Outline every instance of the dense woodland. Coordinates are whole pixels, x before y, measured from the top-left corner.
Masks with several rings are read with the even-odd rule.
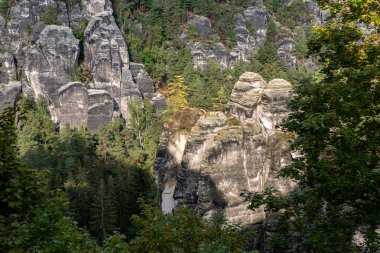
[[[317,60],[321,70],[313,74],[300,67],[288,70],[279,59],[271,39],[281,34],[273,21],[269,23],[268,34],[269,38],[263,48],[253,54],[250,63],[242,63],[231,69],[221,70],[216,63],[203,70],[193,69],[189,52],[179,37],[182,26],[192,14],[208,15],[219,39],[229,47],[235,43],[233,32],[233,14],[244,10],[253,1],[175,0],[138,0],[132,1],[114,0],[115,17],[129,47],[132,61],[144,63],[159,89],[167,95],[169,108],[163,117],[155,117],[149,101],[129,103],[131,118],[128,123],[120,119],[99,128],[95,134],[85,128],[71,129],[68,125],[60,131],[50,118],[45,101],[41,99],[20,98],[16,108],[5,110],[0,117],[0,251],[7,252],[248,252],[253,231],[244,230],[237,224],[228,224],[222,216],[206,220],[181,207],[172,216],[160,213],[152,168],[163,123],[173,112],[187,106],[211,110],[222,110],[239,75],[247,71],[259,72],[266,79],[283,78],[293,82],[296,95],[290,104],[292,114],[282,127],[297,134],[292,147],[302,155],[282,171],[280,175],[297,181],[300,188],[285,197],[270,189],[263,193],[241,193],[251,210],[264,204],[267,210],[282,213],[276,236],[269,242],[274,251],[307,252],[376,252],[380,247],[378,228],[380,221],[380,42],[380,6],[377,0],[318,1],[331,15],[325,24],[316,26],[308,34],[308,48],[305,36],[299,36],[299,53],[303,58],[307,52]],[[303,1],[294,0],[291,5],[283,5],[284,0],[264,0],[266,7],[281,23],[292,29],[306,20]],[[353,246],[351,238],[359,230],[363,233],[365,244],[361,247]],[[55,22],[53,8],[46,15],[46,24]],[[367,25],[366,32],[358,27],[358,23]],[[1,0],[1,9],[8,2]]]

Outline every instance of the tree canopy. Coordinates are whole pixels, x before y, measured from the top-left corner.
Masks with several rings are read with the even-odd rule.
[[[290,104],[291,115],[282,127],[297,134],[292,147],[301,154],[288,166],[281,171],[280,175],[295,180],[298,184],[298,188],[288,196],[280,196],[270,188],[263,194],[248,193],[244,196],[251,202],[250,208],[256,208],[264,203],[269,211],[281,211],[282,215],[278,234],[273,242],[275,249],[294,248],[295,252],[374,252],[380,248],[379,234],[380,218],[380,88],[380,40],[379,33],[380,19],[379,2],[370,0],[348,0],[336,1],[322,0],[317,2],[331,14],[325,23],[314,27],[308,46],[311,54],[318,58],[321,69],[312,80],[306,80],[295,88],[295,95]],[[355,242],[354,237],[360,234],[364,238],[362,242]]]

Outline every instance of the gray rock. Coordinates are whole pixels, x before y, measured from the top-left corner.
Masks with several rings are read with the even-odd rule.
[[[215,43],[215,45],[207,45],[203,43],[199,42],[190,42],[186,45],[191,51],[193,62],[193,67],[196,68],[204,69],[205,68],[209,65],[210,61],[212,61],[220,65],[221,68],[227,68],[228,66],[227,50],[226,49],[222,43]]]
[[[142,64],[134,63],[130,63],[130,69],[134,80],[137,84],[139,87],[139,89],[143,95],[149,93],[153,93],[154,91],[154,86],[153,81],[147,72],[146,73],[145,66]]]
[[[279,180],[276,176],[280,168],[290,163],[292,159],[288,142],[292,135],[288,133],[277,130],[267,124],[274,126],[287,116],[287,112],[285,105],[291,96],[291,85],[284,80],[278,79],[273,80],[267,84],[261,76],[255,73],[248,72],[242,75],[233,90],[228,106],[230,113],[214,112],[207,113],[201,110],[189,109],[179,112],[165,125],[165,129],[162,134],[154,167],[155,177],[160,190],[161,202],[161,207],[164,212],[169,212],[181,205],[186,205],[204,217],[211,217],[218,213],[223,213],[230,222],[240,222],[244,225],[264,223],[267,215],[263,209],[252,211],[247,209],[247,203],[243,203],[240,193],[245,190],[260,192],[269,187],[274,187],[284,194],[295,187],[294,183],[289,180]]]
[[[6,54],[0,54],[0,82],[3,83],[8,83],[12,81],[16,81],[17,79],[17,71],[15,59],[13,55],[8,53],[4,53]]]
[[[237,42],[237,48],[233,49],[234,53],[232,56],[232,64],[237,60],[248,61],[249,58],[254,50],[256,50],[264,44],[266,38],[267,26],[267,12],[261,1],[254,7],[249,7],[244,11],[244,15],[238,14],[235,18],[235,30]]]
[[[207,37],[212,35],[212,32],[211,23],[209,19],[203,16],[201,16],[195,15],[188,23],[189,26],[194,26],[195,29],[198,34],[202,36],[206,36]]]
[[[112,8],[111,2],[108,0],[82,0],[83,11],[82,12],[86,18],[90,19],[98,14],[105,12],[108,14],[106,15],[111,15],[113,11]]]
[[[281,40],[280,40],[275,43],[277,48],[277,53],[281,61],[288,67],[295,67],[297,63],[297,58],[295,54],[295,50],[296,44],[294,40],[290,38],[286,38]]]
[[[72,127],[78,128],[82,126],[87,126],[88,110],[88,94],[87,90],[82,83],[76,82],[71,82],[61,87],[58,91],[59,95],[60,112],[60,116],[59,120],[61,129],[65,124],[69,124]]]
[[[15,105],[16,100],[20,92],[21,88],[21,83],[19,82],[9,82],[11,83],[4,84],[0,84],[0,113],[5,109],[9,107],[14,107]]]
[[[262,97],[261,101],[262,107],[262,114],[260,119],[265,127],[269,129],[273,129],[284,119],[288,116],[289,110],[287,106],[291,97],[292,85],[288,82],[282,79],[275,79],[270,81],[262,93]],[[265,121],[268,124],[264,124]]]
[[[151,100],[158,115],[166,108],[165,98],[160,93],[154,93],[153,82],[142,65],[133,70],[128,57],[128,49],[112,15],[112,6],[110,0],[84,0],[79,4],[72,6],[67,5],[64,1],[52,0],[43,1],[35,0],[20,0],[13,4],[7,20],[0,16],[0,41],[1,59],[0,73],[1,83],[1,108],[14,104],[16,98],[21,89],[12,83],[22,74],[22,91],[25,95],[35,97],[42,96],[47,100],[50,113],[53,120],[61,126],[67,123],[74,127],[86,125],[93,131],[100,125],[109,123],[113,118],[122,115],[127,119],[128,115],[128,100],[141,100],[144,96]],[[77,82],[72,82],[72,72],[74,68],[78,68],[78,57],[80,53],[84,55],[83,67],[90,72],[90,83],[85,86]],[[41,21],[46,9],[49,5],[58,8],[58,21],[62,26],[51,25],[47,26]],[[86,19],[88,24],[84,34],[84,52],[80,52],[79,41],[74,37],[72,29],[78,32]],[[130,68],[137,73],[133,78]]]
[[[59,113],[58,90],[64,85],[71,81],[70,72],[71,70],[76,64],[79,51],[79,42],[74,36],[70,28],[62,26],[51,25],[47,26],[41,33],[36,47],[31,47],[28,51],[25,63],[23,77],[23,86],[26,93],[36,97],[41,96],[47,99],[49,103],[49,108],[52,118],[56,122],[58,122],[60,117]]]
[[[156,92],[152,94],[149,94],[146,98],[150,100],[153,105],[154,111],[156,116],[159,116],[163,114],[167,107],[166,99],[164,95],[160,93]]]
[[[114,106],[113,100],[111,96],[107,91],[101,90],[94,90],[90,89],[88,92],[88,98],[89,102],[88,107],[88,119],[87,124],[88,128],[92,131],[96,131],[99,126],[108,124],[112,120],[113,116]]]
[[[130,69],[134,80],[139,87],[139,89],[142,94],[143,98],[147,99],[152,103],[154,111],[157,116],[161,115],[165,110],[167,105],[166,104],[166,99],[162,94],[154,92],[154,85],[153,81],[147,72],[146,73],[145,66],[142,64],[134,63],[130,63]]]
[[[100,89],[108,91],[117,103],[121,113],[125,118],[128,113],[127,101],[132,100],[141,100],[142,96],[138,86],[134,81],[129,66],[128,48],[120,31],[115,22],[114,17],[107,12],[102,12],[91,19],[84,33],[84,47],[85,63],[91,72],[92,79],[89,85],[93,89]]]

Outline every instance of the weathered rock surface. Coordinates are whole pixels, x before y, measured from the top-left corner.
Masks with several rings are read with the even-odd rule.
[[[36,97],[41,96],[47,99],[49,103],[49,109],[53,120],[58,122],[59,116],[58,90],[64,85],[71,81],[70,70],[75,66],[79,52],[79,42],[74,36],[70,28],[63,26],[49,25],[41,33],[36,46],[32,46],[27,53],[26,60],[24,67],[23,84],[23,88],[26,93]]]
[[[221,68],[227,68],[229,65],[229,63],[226,49],[222,43],[212,43],[211,45],[207,45],[203,43],[199,42],[190,42],[186,45],[191,51],[193,62],[193,67],[203,69],[207,67],[211,61],[212,61],[220,65]]]
[[[276,42],[277,49],[277,53],[281,61],[288,67],[295,67],[297,63],[297,58],[295,54],[296,43],[293,39],[289,38],[285,38],[280,40]]]
[[[128,119],[128,101],[148,98],[153,104],[157,114],[161,114],[166,107],[166,101],[162,94],[154,93],[153,81],[146,72],[143,65],[139,65],[134,78],[130,69],[132,67],[128,55],[128,49],[123,37],[112,15],[112,6],[110,0],[83,0],[80,4],[68,5],[64,2],[52,0],[46,1],[32,1],[20,0],[13,4],[7,17],[0,17],[0,50],[5,53],[1,54],[0,76],[1,80],[0,92],[0,111],[5,107],[14,105],[16,98],[21,91],[19,80],[21,79],[23,94],[37,98],[41,96],[47,100],[49,109],[52,119],[62,127],[67,123],[74,127],[87,126],[93,131],[100,125],[109,123],[113,118],[122,116]],[[46,25],[42,22],[44,13],[48,7],[56,8],[58,12],[57,22],[62,25]],[[86,71],[86,85],[75,81],[79,63]],[[77,33],[86,22],[87,26],[83,34],[84,39],[81,43],[74,35],[73,30]]]
[[[128,108],[120,101],[125,100],[132,100],[141,99],[142,96],[138,86],[134,81],[129,67],[129,59],[127,46],[115,21],[113,16],[108,12],[102,12],[93,17],[90,21],[84,33],[84,59],[86,66],[90,69],[92,78],[89,86],[93,89],[99,89],[108,91],[118,104],[122,115],[128,115]]]
[[[195,16],[188,22],[187,26],[188,28],[193,27],[198,36],[203,38],[209,42],[192,41],[189,37],[187,29],[180,37],[185,40],[187,45],[191,52],[193,61],[193,67],[203,69],[208,66],[209,62],[213,61],[219,64],[221,68],[227,68],[232,66],[239,61],[248,61],[253,51],[257,49],[264,44],[266,36],[267,26],[267,13],[265,8],[260,1],[254,7],[250,7],[244,11],[244,15],[238,14],[235,19],[235,29],[237,44],[238,45],[229,52],[223,44],[219,42],[215,42],[215,38],[210,37],[213,35],[210,19],[202,16]],[[249,24],[249,30],[247,27]]]
[[[243,225],[254,224],[262,222],[266,219],[266,213],[261,209],[254,212],[247,209],[247,204],[243,202],[240,193],[244,190],[260,192],[269,187],[274,187],[284,194],[293,188],[294,184],[290,181],[277,179],[276,175],[280,168],[291,162],[291,156],[288,142],[292,135],[273,128],[288,115],[286,105],[290,98],[291,86],[286,80],[276,79],[268,83],[259,75],[248,71],[240,77],[233,90],[228,105],[228,113],[216,112],[207,112],[196,109],[186,109],[174,115],[173,119],[167,123],[161,138],[154,169],[161,196],[161,207],[164,212],[170,212],[180,205],[186,205],[205,217],[210,217],[217,213],[223,213],[229,221],[236,222],[241,221]]]
[[[11,83],[3,84],[0,83],[0,113],[5,109],[9,107],[13,107],[15,104],[16,99],[18,96],[20,92],[21,88],[21,83],[19,82],[9,82]]]
[[[60,112],[60,117],[59,121],[61,122],[61,128],[64,124],[68,124],[72,127],[79,127],[87,125],[88,111],[88,94],[87,90],[82,83],[76,82],[71,82],[61,87],[58,91],[59,95],[59,104],[61,105]]]
[[[130,63],[130,69],[134,80],[138,86],[140,91],[141,92],[144,99],[148,99],[153,105],[154,110],[156,114],[157,115],[161,115],[164,111],[166,108],[166,98],[161,93],[155,92],[154,91],[154,85],[153,81],[149,75],[146,71],[144,65],[142,64],[134,63]]]
[[[305,65],[311,71],[316,69],[308,63],[310,62],[297,61],[297,57],[295,53],[295,48],[297,44],[294,38],[297,36],[295,31],[279,23],[272,12],[268,12],[262,0],[252,1],[252,5],[242,12],[235,15],[235,22],[236,46],[232,48],[227,49],[212,32],[212,24],[208,18],[196,15],[187,23],[186,28],[180,37],[185,41],[187,47],[191,51],[193,63],[193,67],[203,69],[207,67],[211,60],[219,64],[221,68],[230,68],[240,61],[249,62],[250,58],[254,52],[264,45],[267,39],[268,24],[270,20],[276,23],[279,28],[278,35],[273,38],[276,46],[278,55],[281,61],[289,68],[299,65]],[[315,1],[311,0],[305,1],[305,14],[312,23],[321,23],[325,18]],[[190,38],[188,28],[194,29],[199,38]],[[297,25],[297,29],[307,29],[310,23],[306,23]],[[292,1],[287,1],[283,4],[292,5]]]
[[[267,27],[267,23],[268,15],[265,8],[262,4],[258,4],[258,5],[248,8],[244,11],[244,15],[237,15],[235,23],[235,29],[237,41],[237,48],[240,52],[239,60],[247,61],[252,54],[253,50],[257,49],[264,44],[266,37]]]
[[[193,26],[195,30],[199,35],[204,36],[211,36],[212,34],[212,32],[211,23],[209,19],[203,16],[199,16],[195,15],[193,19],[189,21],[188,25],[191,26]]]

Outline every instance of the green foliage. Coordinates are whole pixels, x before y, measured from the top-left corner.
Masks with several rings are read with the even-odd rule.
[[[92,204],[91,211],[90,228],[98,240],[98,241],[102,242],[108,234],[110,234],[115,229],[116,217],[114,208],[114,204],[112,201],[111,195],[112,193],[110,188],[106,189],[105,187],[104,180],[101,180],[100,185],[97,192],[94,197],[94,201]]]
[[[56,127],[52,121],[46,107],[46,101],[40,97],[35,104],[30,98],[25,98],[20,100],[17,105],[18,107],[18,117],[21,126],[18,133],[18,140],[17,142],[22,164],[42,169],[51,169],[55,163],[52,153],[56,148],[58,144],[58,135],[56,131]]]
[[[43,14],[42,17],[42,22],[47,25],[60,25],[60,22],[58,18],[58,10],[57,6],[52,5],[48,5],[45,9]]]
[[[301,25],[305,23],[310,23],[311,19],[310,18],[311,13],[308,13],[305,2],[301,0],[296,0],[290,2],[286,0],[264,0],[264,5],[266,6],[267,10],[275,14],[277,21],[284,25],[293,30],[296,26]]]
[[[114,253],[127,252],[128,248],[126,242],[126,238],[127,237],[119,233],[115,232],[114,234],[110,236],[105,240],[103,248],[101,252],[104,253]]]
[[[213,106],[213,110],[217,111],[221,111],[225,109],[228,101],[224,87],[222,87],[218,90],[217,95],[218,96],[214,99]]]
[[[380,197],[379,192],[380,178],[379,167],[380,119],[380,85],[380,56],[379,35],[375,29],[364,31],[356,24],[361,23],[371,26],[379,27],[380,23],[379,13],[372,10],[379,1],[318,1],[329,9],[332,16],[327,23],[314,28],[309,44],[309,49],[314,56],[319,58],[322,70],[312,79],[308,79],[295,87],[295,95],[290,104],[292,112],[284,126],[288,130],[297,134],[292,146],[303,155],[294,159],[293,163],[282,170],[280,175],[298,181],[298,188],[288,196],[282,196],[270,189],[263,194],[248,193],[244,195],[251,203],[250,208],[254,209],[264,203],[269,211],[281,211],[283,214],[278,227],[279,232],[271,243],[278,252],[292,246],[296,252],[376,252],[380,245],[379,234],[374,231],[380,226]],[[364,244],[359,247],[352,243],[353,235],[360,230],[364,237]],[[351,15],[353,9],[358,10]]]
[[[18,124],[17,146],[20,151],[19,157],[22,163],[31,167],[40,169],[48,169],[51,173],[50,185],[54,188],[64,189],[68,196],[70,201],[68,208],[73,217],[77,221],[79,226],[89,228],[91,234],[101,242],[116,229],[129,236],[135,234],[130,225],[130,217],[139,211],[138,199],[143,198],[149,203],[153,203],[156,193],[152,173],[157,146],[162,127],[161,119],[154,116],[152,104],[148,101],[129,103],[130,118],[128,125],[121,119],[115,120],[107,126],[100,127],[96,133],[89,132],[86,128],[72,129],[68,126],[63,127],[60,133],[50,118],[44,100],[40,98],[36,103],[28,98],[22,98],[18,103],[18,110],[17,114]]]
[[[49,185],[49,178],[50,174],[45,171],[38,171],[20,164],[17,158],[15,118],[12,109],[7,109],[0,117],[0,141],[1,145],[0,154],[0,243],[1,251],[8,252],[93,252],[95,248],[94,242],[90,240],[87,234],[78,230],[74,222],[65,216],[68,204],[66,197],[58,190],[50,190]]]
[[[223,226],[203,221],[201,217],[193,213],[189,210],[183,207],[176,210],[173,215],[169,214],[163,214],[158,210],[145,205],[142,216],[134,216],[134,225],[137,226],[139,230],[137,237],[130,242],[128,246],[130,252],[200,252],[204,253],[209,252],[245,252],[244,248],[247,242],[247,238],[241,234],[239,226],[224,224]]]
[[[79,67],[75,65],[76,66],[73,66],[70,70],[70,75],[73,81],[80,82],[84,83],[86,80],[85,78],[80,71]]]
[[[14,0],[0,0],[0,15],[6,19],[10,18],[9,17],[10,11],[10,9],[15,2]]]
[[[168,93],[167,104],[167,112],[169,113],[173,113],[178,111],[183,108],[188,106],[188,92],[189,88],[185,85],[183,76],[174,76],[174,77],[173,81],[168,84],[168,90],[167,95]]]
[[[79,28],[78,28],[74,30],[73,31],[75,38],[79,40],[82,43],[84,39],[84,32],[87,26],[87,22],[88,23],[86,19],[82,19],[80,20],[80,24]]]

